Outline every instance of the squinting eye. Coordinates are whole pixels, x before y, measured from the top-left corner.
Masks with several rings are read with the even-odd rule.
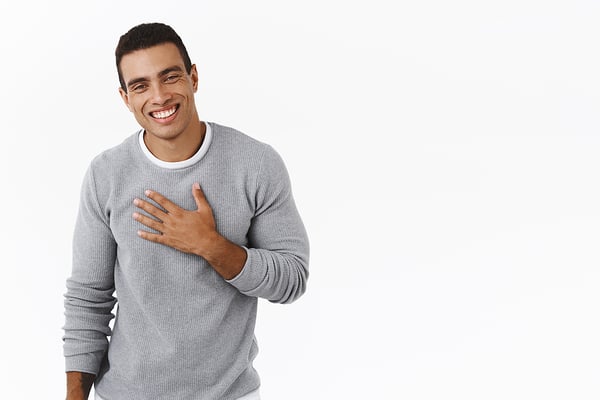
[[[179,77],[179,75],[170,75],[165,78],[166,83],[167,82],[171,82],[176,81]]]
[[[132,88],[132,91],[137,92],[141,92],[146,89],[146,85],[137,85]]]

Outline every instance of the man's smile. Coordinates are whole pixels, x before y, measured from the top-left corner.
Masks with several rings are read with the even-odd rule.
[[[171,107],[170,108],[158,111],[154,111],[149,113],[151,117],[155,118],[156,119],[165,119],[171,116],[177,111],[179,107],[178,105],[175,105]]]

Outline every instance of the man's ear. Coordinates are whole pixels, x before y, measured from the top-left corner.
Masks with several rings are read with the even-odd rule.
[[[190,76],[192,80],[193,85],[194,93],[196,93],[198,86],[198,76],[197,69],[195,64],[194,63],[191,67],[190,72]]]
[[[128,97],[128,93],[120,87],[119,88],[119,93],[125,104],[130,111],[133,112],[130,105]]]

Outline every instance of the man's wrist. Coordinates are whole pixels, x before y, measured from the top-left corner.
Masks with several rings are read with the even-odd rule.
[[[210,234],[206,235],[198,240],[198,243],[194,251],[195,255],[205,258],[210,257],[211,249],[217,248],[224,241],[228,240],[225,238],[216,231],[214,231]]]
[[[215,231],[214,234],[207,236],[198,247],[196,254],[204,258],[224,279],[228,280],[232,279],[240,273],[246,263],[247,253],[244,248],[230,241],[226,238]]]
[[[70,371],[66,373],[67,383],[67,391],[66,400],[87,400],[92,386],[95,379],[95,375],[88,373],[76,371]]]

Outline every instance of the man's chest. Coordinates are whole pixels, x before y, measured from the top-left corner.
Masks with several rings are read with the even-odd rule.
[[[178,176],[172,179],[157,179],[149,178],[141,180],[125,180],[113,182],[108,201],[110,205],[107,209],[109,224],[117,245],[122,248],[132,247],[137,241],[137,231],[141,229],[150,230],[132,217],[135,212],[145,213],[134,205],[134,199],[139,198],[160,207],[144,194],[147,189],[157,192],[167,198],[177,206],[187,210],[197,210],[197,206],[192,194],[192,186],[195,182],[199,182],[210,206],[214,215],[218,231],[234,243],[241,245],[247,245],[247,234],[254,216],[253,194],[249,188],[243,181],[232,179],[215,179],[201,173]]]

